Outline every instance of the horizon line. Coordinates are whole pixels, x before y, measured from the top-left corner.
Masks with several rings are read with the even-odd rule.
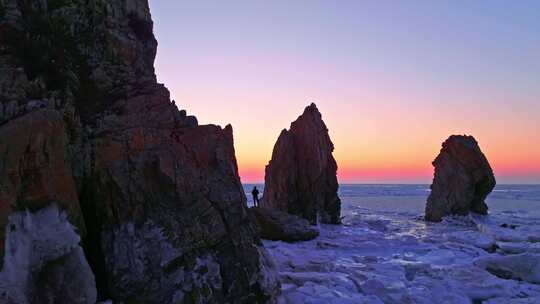
[[[422,183],[400,182],[338,182],[339,185],[431,185],[431,183]],[[504,185],[508,186],[517,185],[525,185],[540,186],[540,182],[536,182],[528,183],[530,182],[520,183],[509,183],[503,182],[501,183],[497,183],[496,186],[499,185]],[[251,184],[264,185],[265,183],[261,181],[257,182],[243,182],[242,180],[241,184]]]

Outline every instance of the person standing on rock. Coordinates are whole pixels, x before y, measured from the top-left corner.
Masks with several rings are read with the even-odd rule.
[[[254,206],[257,207],[259,206],[259,192],[256,186],[255,186],[252,191],[253,199]]]

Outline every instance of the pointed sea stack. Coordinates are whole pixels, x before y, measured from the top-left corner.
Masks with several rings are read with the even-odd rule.
[[[485,156],[481,151],[476,140],[471,136],[462,136],[452,135],[444,142],[440,153],[434,161],[435,173],[430,195],[428,198],[425,213],[425,219],[429,221],[438,222],[442,220],[442,217],[449,215],[466,215],[470,212],[482,214],[487,214],[488,207],[485,202],[486,198],[496,185],[496,181],[492,170]]]
[[[334,147],[329,136],[327,128],[316,105],[312,103],[296,121],[292,123],[289,131],[283,129],[274,147],[272,158],[266,169],[264,195],[261,203],[262,207],[276,209],[290,213],[306,219],[313,224],[317,223],[318,217],[321,223],[340,224],[341,203],[337,194],[338,188],[337,175],[337,164],[332,154]]]
[[[233,143],[233,132],[231,126],[198,125],[196,118],[178,110],[165,87],[157,83],[153,65],[157,47],[148,0],[96,0],[84,1],[0,0],[0,261],[0,303],[59,303],[94,304],[96,300],[112,299],[114,303],[261,303],[273,301],[280,288],[253,223],[248,215],[245,195],[239,178]]]

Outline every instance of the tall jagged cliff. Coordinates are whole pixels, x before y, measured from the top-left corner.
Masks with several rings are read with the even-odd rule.
[[[337,175],[337,164],[332,154],[334,146],[328,134],[328,130],[316,106],[313,102],[310,106],[306,107],[302,115],[291,124],[290,130],[283,130],[280,135],[274,147],[271,161],[266,168],[265,177],[265,188],[261,206],[281,210],[305,218],[313,224],[317,223],[317,218],[324,223],[339,224],[340,219],[341,202],[337,194],[338,188]]]
[[[93,303],[96,299],[93,271],[99,297],[130,303],[209,303],[216,302],[247,303],[272,301],[279,288],[266,253],[246,212],[245,196],[239,179],[233,144],[232,128],[198,124],[196,118],[178,110],[165,87],[157,83],[153,66],[157,46],[147,0],[0,0],[0,256],[4,262],[0,276],[0,301],[19,303]],[[84,253],[78,244],[81,236]]]

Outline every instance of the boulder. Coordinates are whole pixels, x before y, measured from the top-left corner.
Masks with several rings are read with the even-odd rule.
[[[291,214],[286,213],[278,210],[259,207],[254,207],[249,209],[250,214],[252,214],[260,230],[261,237],[269,240],[290,242],[305,241],[313,239],[319,235],[319,231],[306,220]]]
[[[265,188],[263,197],[261,201],[261,207],[280,210],[304,218],[314,225],[318,222],[333,224],[340,224],[340,219],[341,202],[338,196],[337,164],[332,154],[334,147],[329,135],[328,130],[316,105],[312,103],[296,121],[291,124],[290,130],[283,130],[280,135],[274,147],[271,162],[266,166],[265,179]]]
[[[8,275],[0,275],[0,296],[7,294],[37,295],[40,301],[25,297],[33,303],[92,303],[92,281],[97,286],[98,300],[110,299],[117,303],[261,303],[274,301],[280,286],[254,224],[249,217],[235,157],[232,126],[199,125],[196,118],[177,108],[165,86],[157,83],[153,67],[157,46],[147,0],[82,1],[0,0],[0,190],[0,257],[5,261],[1,271],[9,271]],[[54,205],[65,228],[53,229],[58,221],[44,221],[42,227],[48,234],[41,239],[32,234],[11,233],[12,221],[22,217],[31,219]],[[39,243],[33,254],[18,254],[14,260],[11,253],[20,244]],[[15,279],[29,276],[31,290],[22,290]],[[44,240],[58,240],[68,232],[70,236],[65,243],[42,244]],[[56,254],[42,257],[49,250]],[[74,286],[80,285],[80,293]]]
[[[471,136],[462,136],[452,135],[444,142],[440,153],[434,161],[435,172],[433,182],[431,186],[431,193],[428,198],[425,213],[425,219],[429,221],[440,222],[444,216],[451,215],[466,215],[470,212],[482,214],[487,214],[488,208],[485,202],[486,198],[496,185],[495,177],[487,159],[480,149],[476,140]]]

